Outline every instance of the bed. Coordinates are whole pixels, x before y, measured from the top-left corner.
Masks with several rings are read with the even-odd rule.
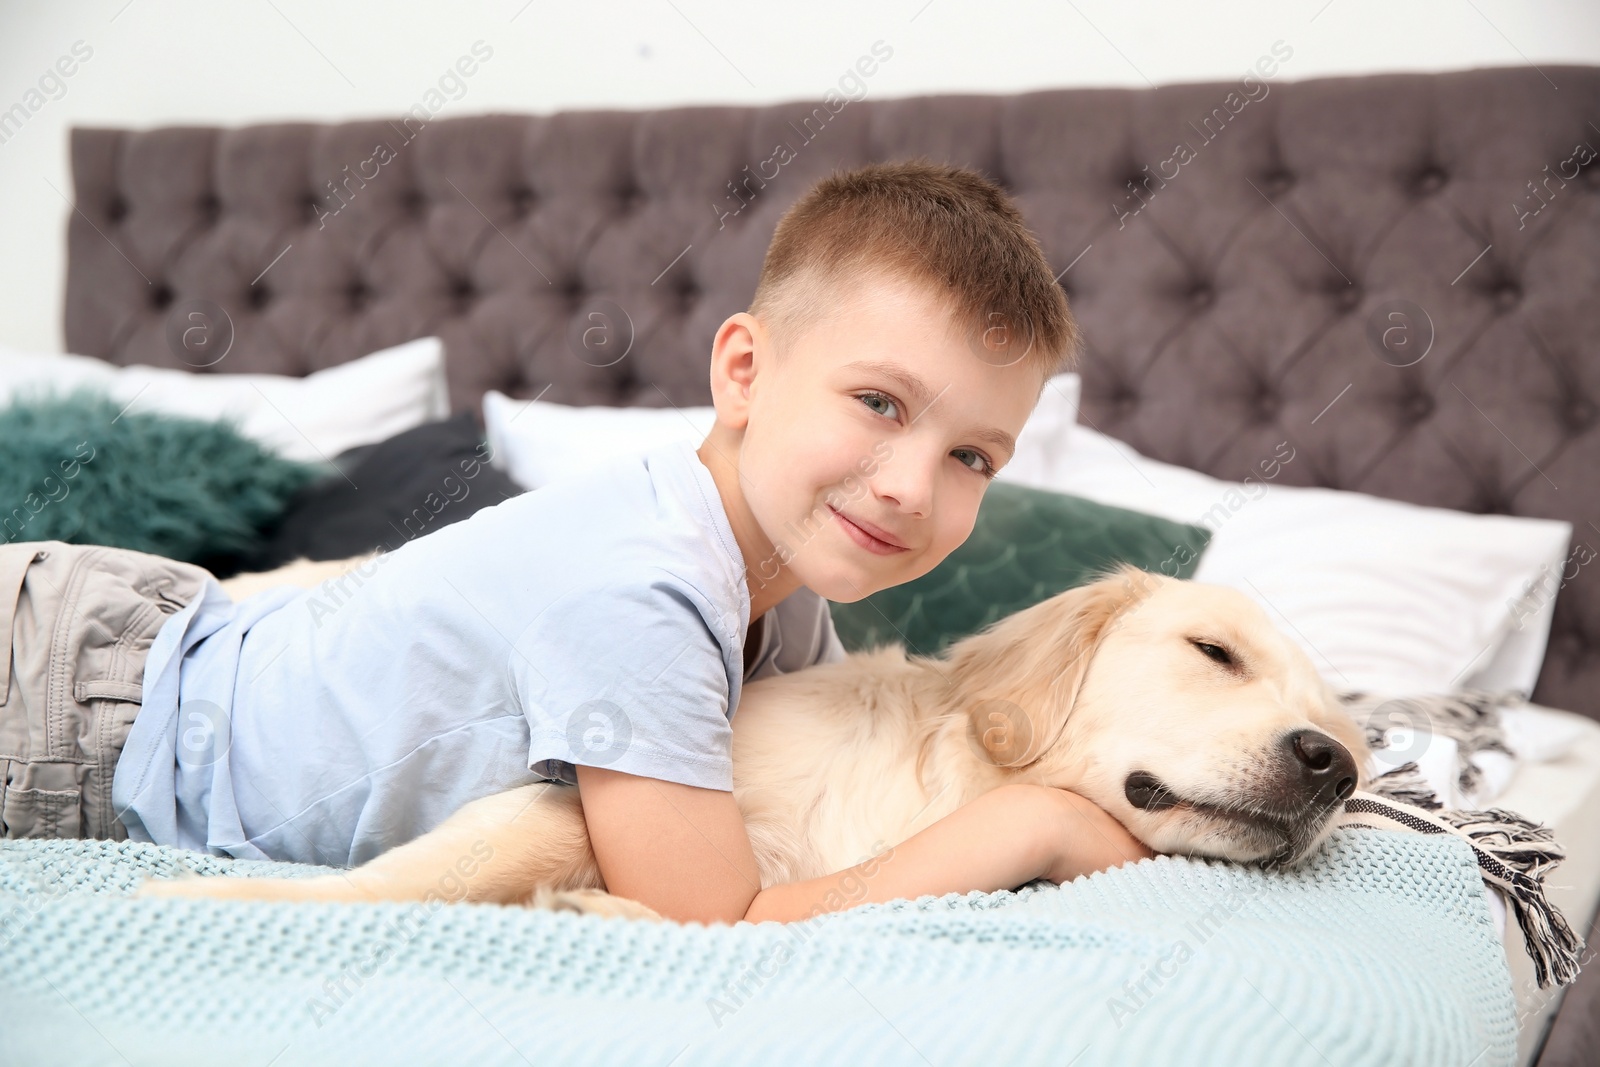
[[[1475,513],[1564,519],[1579,540],[1599,536],[1600,384],[1592,340],[1600,326],[1600,169],[1574,147],[1594,143],[1600,67],[1517,68],[1258,83],[1243,103],[1234,84],[858,100],[733,107],[279,124],[240,128],[74,129],[65,326],[68,349],[118,365],[147,364],[203,373],[307,375],[424,335],[443,338],[451,410],[479,414],[486,391],[575,405],[686,407],[707,404],[706,341],[725,316],[747,306],[775,220],[802,189],[835,166],[921,154],[979,168],[1012,193],[1036,230],[1085,331],[1080,419],[1157,460],[1236,481],[1277,441],[1291,438],[1305,460],[1284,469],[1283,480]],[[1600,590],[1585,569],[1560,586],[1532,700],[1587,719],[1585,737],[1561,760],[1522,769],[1496,803],[1549,824],[1570,854],[1551,881],[1552,898],[1587,935],[1600,894]],[[1513,922],[1503,937],[1515,993],[1515,1063],[1552,1065],[1600,1061],[1600,972],[1587,968],[1570,990],[1537,989]],[[169,324],[196,309],[228,321],[227,360],[201,367],[172,347]],[[1430,356],[1400,367],[1372,345],[1398,309]],[[601,320],[627,358],[594,361],[577,337]],[[1176,138],[1189,138],[1193,160],[1152,179]],[[795,148],[780,170],[770,164],[778,143]]]
[[[1524,814],[1553,828],[1557,840],[1569,845],[1569,855],[1550,885],[1550,896],[1576,926],[1595,914],[1600,897],[1600,771],[1600,725],[1586,730],[1583,738],[1565,758],[1526,769],[1496,801],[1496,805]],[[1505,943],[1516,992],[1519,1023],[1519,1062],[1529,1063],[1566,997],[1577,1001],[1588,993],[1574,995],[1574,990],[1539,989],[1533,980],[1531,965],[1521,945],[1514,924],[1506,924]],[[1592,1031],[1594,1023],[1573,1017],[1556,1029],[1543,1064],[1581,1063],[1588,1054],[1580,1045],[1578,1034]],[[1593,941],[1594,929],[1584,930],[1586,941]]]

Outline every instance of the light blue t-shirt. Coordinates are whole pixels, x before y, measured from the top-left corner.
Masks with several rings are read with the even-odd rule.
[[[506,500],[462,522],[432,531],[315,590],[271,589],[234,604],[215,582],[160,629],[145,665],[142,703],[114,775],[113,803],[131,838],[238,857],[354,866],[426,832],[473,799],[542,780],[576,781],[574,763],[719,790],[732,789],[731,721],[744,681],[844,658],[825,602],[803,587],[761,618],[751,671],[743,671],[750,602],[741,555],[711,474],[685,440]]]

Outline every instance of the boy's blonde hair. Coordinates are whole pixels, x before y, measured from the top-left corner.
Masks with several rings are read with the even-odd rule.
[[[768,325],[780,354],[837,305],[842,283],[864,273],[919,284],[949,298],[955,324],[965,327],[976,353],[998,365],[1023,360],[1037,366],[1043,379],[1077,366],[1078,328],[1039,244],[1009,197],[997,185],[973,171],[920,158],[835,172],[819,182],[781,217],[768,250],[749,313]]]

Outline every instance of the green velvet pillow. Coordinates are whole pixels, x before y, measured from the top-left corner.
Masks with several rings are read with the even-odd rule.
[[[96,389],[81,388],[65,396],[29,394],[0,411],[0,543],[53,540],[127,548],[195,563],[254,549],[295,490],[331,468],[287,460],[242,435],[230,423],[129,411]]]
[[[1076,497],[997,481],[987,487],[972,534],[937,567],[921,578],[883,590],[855,603],[830,603],[835,628],[845,649],[852,652],[891,642],[903,643],[909,653],[930,655],[1006,616],[1087,581],[1097,571],[1124,560],[1147,571],[1185,579],[1192,576],[1211,534],[1204,528]]]

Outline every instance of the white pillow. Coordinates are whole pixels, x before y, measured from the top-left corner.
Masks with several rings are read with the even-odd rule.
[[[1548,574],[1555,577],[1543,579],[1533,590],[1534,596],[1530,602],[1540,604],[1537,609],[1523,614],[1513,611],[1510,632],[1493,654],[1461,685],[1486,690],[1516,690],[1529,699],[1543,663],[1554,614],[1555,598],[1567,561],[1564,555],[1550,561]]]
[[[1570,523],[1422,507],[1351,492],[1286,486],[1263,477],[1244,483],[1225,482],[1195,471],[1149,459],[1123,443],[1080,424],[1035,463],[1013,472],[1009,464],[998,477],[1200,525],[1213,532],[1194,579],[1238,588],[1262,604],[1270,618],[1305,650],[1324,677],[1335,687],[1398,692],[1447,692],[1477,682],[1517,624],[1513,607],[1543,570],[1564,560],[1572,531]],[[1532,693],[1550,620],[1544,612],[1544,635],[1538,635],[1538,658],[1524,657],[1506,686]],[[1065,408],[1066,398],[1048,391],[1040,403]],[[1287,446],[1261,461],[1294,462]],[[1529,615],[1523,629],[1536,631],[1540,619]]]
[[[1048,479],[1057,459],[1070,445],[1070,434],[1077,420],[1081,381],[1077,373],[1068,372],[1054,376],[1046,382],[1037,404],[1018,436],[1014,454],[1002,469],[1002,476],[1022,483],[1032,483]]]
[[[526,488],[536,488],[560,477],[583,473],[616,455],[635,454],[676,439],[704,440],[715,421],[714,407],[656,408],[595,406],[576,407],[541,401],[516,400],[492,390],[485,394],[483,411],[487,439],[492,451],[491,463]],[[1047,468],[1049,458],[1075,421],[1081,381],[1076,373],[1065,373],[1050,380],[1033,415],[1019,435],[1016,452],[1006,466],[1007,471],[1019,470],[1025,478]]]
[[[382,440],[426,422],[449,417],[450,410],[442,341],[428,336],[301,377],[261,374],[197,373],[139,365],[119,367],[98,359],[76,355],[23,353],[0,345],[0,407],[22,391],[65,393],[80,385],[99,387],[133,412],[154,412],[208,419],[233,418],[241,433],[287,458],[310,461],[329,460],[348,448]]]
[[[485,432],[491,449],[491,463],[527,489],[535,489],[556,480],[583,474],[612,458],[645,452],[659,445],[686,438],[699,443],[710,433],[716,415],[713,406],[666,408],[596,406],[578,407],[534,400],[516,400],[492,389],[484,395]]]

